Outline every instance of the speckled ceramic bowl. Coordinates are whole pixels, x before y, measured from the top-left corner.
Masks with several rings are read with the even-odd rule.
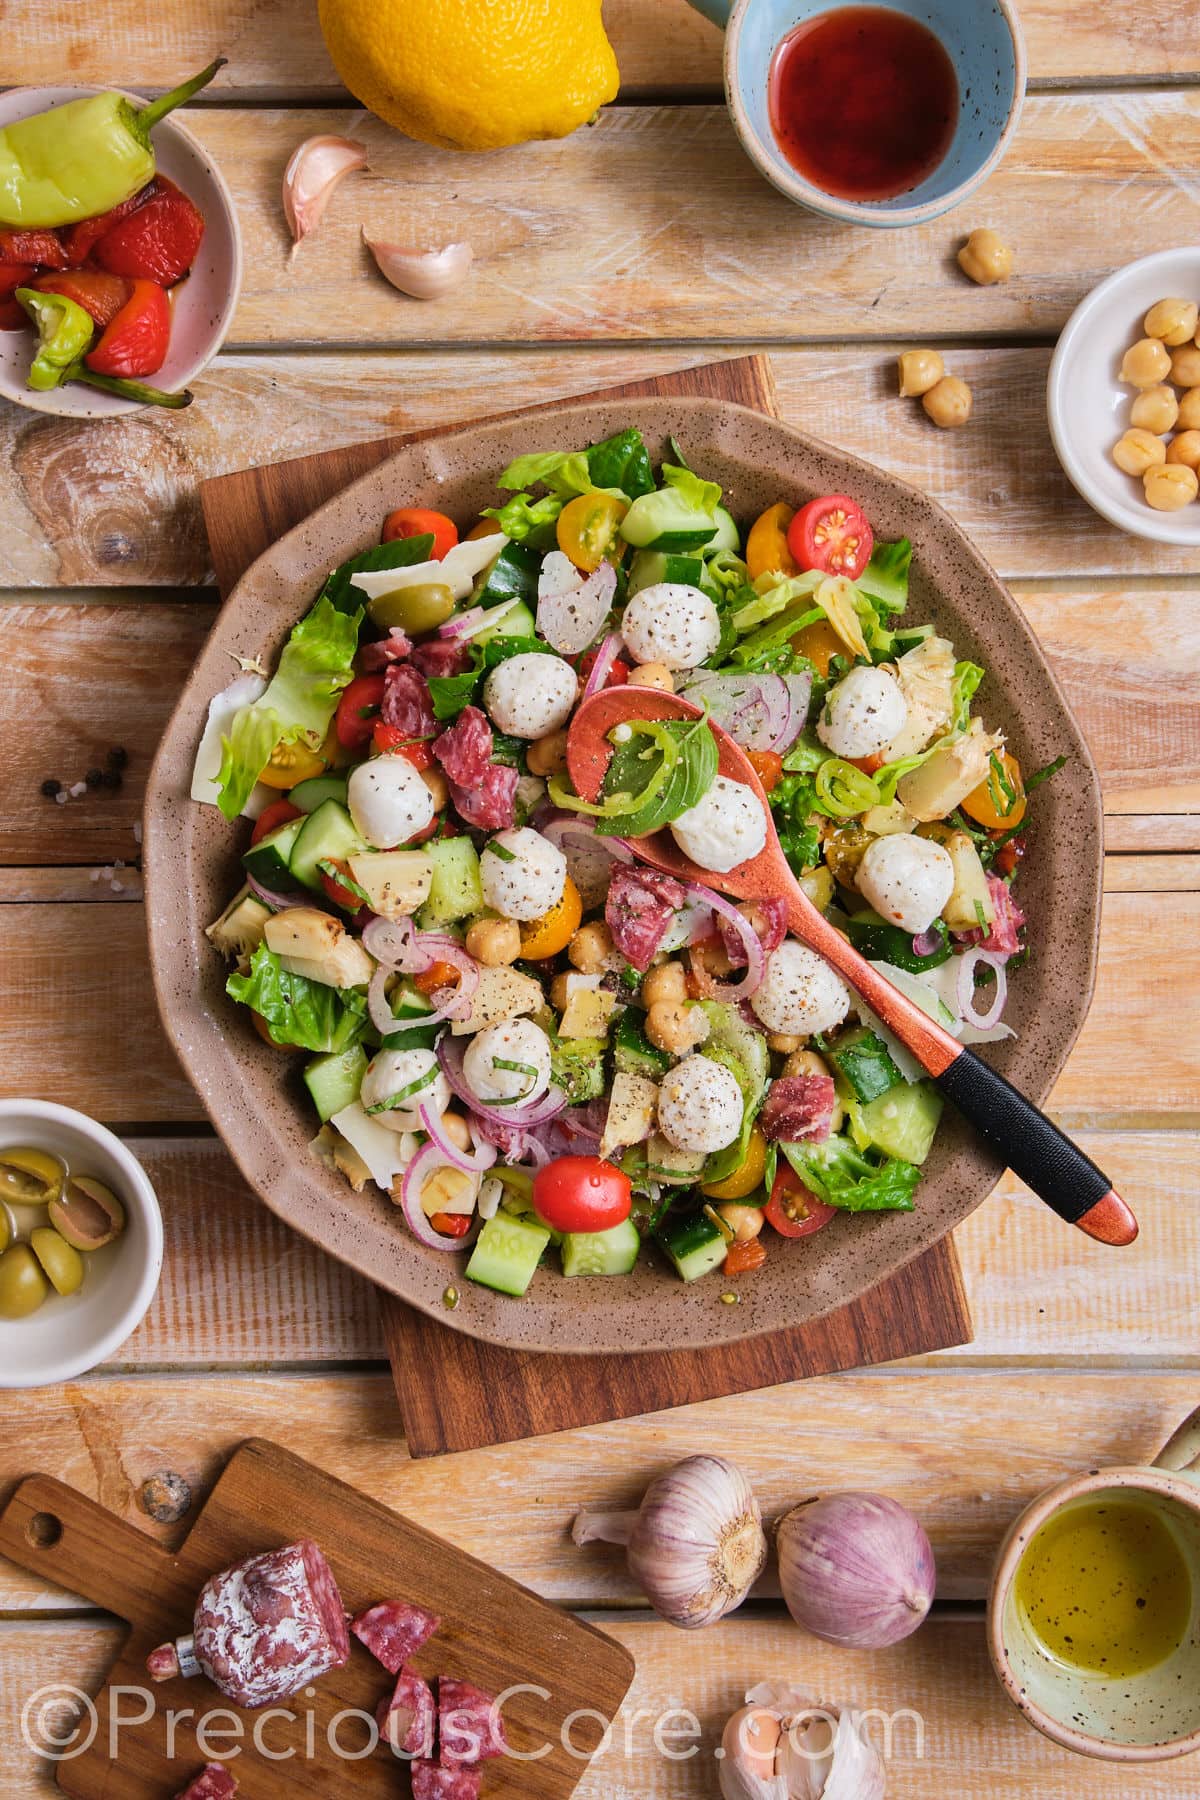
[[[160,1010],[177,1053],[247,1179],[276,1213],[332,1253],[413,1304],[472,1335],[526,1349],[597,1352],[709,1345],[803,1322],[857,1297],[959,1223],[986,1197],[1001,1170],[966,1125],[948,1113],[926,1168],[914,1212],[838,1218],[811,1240],[775,1244],[765,1269],[740,1285],[741,1305],[723,1306],[719,1279],[684,1285],[652,1254],[625,1280],[570,1281],[545,1268],[519,1302],[461,1280],[461,1305],[448,1315],[441,1302],[448,1279],[461,1275],[461,1259],[424,1249],[411,1238],[391,1204],[373,1191],[358,1196],[314,1160],[308,1147],[317,1127],[293,1061],[263,1045],[224,993],[225,968],[202,934],[239,885],[246,831],[187,799],[191,768],[209,700],[231,680],[232,654],[272,659],[332,565],[377,541],[381,520],[398,503],[436,505],[464,522],[495,499],[495,475],[518,453],[587,443],[635,423],[657,456],[673,434],[693,465],[721,483],[735,517],[747,522],[780,497],[796,505],[823,491],[849,491],[863,503],[881,540],[910,535],[916,548],[909,619],[933,618],[960,651],[989,670],[982,697],[987,722],[1003,725],[1023,766],[1032,770],[1065,753],[1068,767],[1036,797],[1021,891],[1035,954],[1013,980],[1008,1014],[1019,1037],[988,1052],[989,1059],[1036,1101],[1044,1100],[1084,1021],[1093,982],[1101,882],[1101,815],[1098,779],[1086,747],[1025,619],[991,569],[949,517],[923,495],[879,470],[749,410],[704,399],[643,399],[577,405],[454,433],[404,449],[314,513],[257,561],[233,590],[178,705],[153,768],[146,811],[145,849],[150,940]]]

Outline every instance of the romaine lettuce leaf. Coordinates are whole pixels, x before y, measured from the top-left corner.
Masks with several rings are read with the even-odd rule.
[[[848,1137],[838,1136],[816,1144],[780,1143],[780,1147],[801,1182],[822,1202],[852,1211],[913,1210],[912,1196],[920,1180],[920,1170],[910,1163],[858,1150]]]
[[[967,660],[955,663],[954,680],[952,693],[953,709],[946,736],[955,737],[966,731],[969,725],[971,701],[986,673],[983,668]]]
[[[544,540],[547,532],[553,536],[552,529],[565,503],[558,494],[548,494],[535,500],[526,492],[514,494],[501,508],[483,508],[484,516],[495,519],[500,529],[511,541],[524,542],[534,539],[538,548]]]
[[[912,544],[906,537],[893,543],[876,543],[867,567],[857,579],[857,585],[868,596],[879,603],[889,613],[902,614],[907,604],[909,575],[912,556]]]
[[[235,1000],[248,1005],[265,1020],[273,1042],[325,1053],[347,1049],[361,1037],[368,1023],[366,995],[353,990],[339,990],[287,971],[265,942],[256,947],[248,974],[233,973],[227,978],[226,991]]]

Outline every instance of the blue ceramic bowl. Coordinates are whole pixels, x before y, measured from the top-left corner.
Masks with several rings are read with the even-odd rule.
[[[726,29],[725,84],[730,111],[744,148],[763,174],[785,195],[813,212],[842,222],[875,227],[900,227],[926,222],[951,209],[976,189],[999,160],[1017,124],[1025,89],[1025,50],[1019,23],[1009,0],[888,0],[888,8],[920,20],[941,40],[956,67],[960,97],[960,118],[950,149],[938,168],[914,189],[885,201],[854,201],[833,196],[806,180],[778,148],[769,118],[768,79],[774,53],[781,40],[799,24],[834,7],[829,0],[691,0],[695,8]]]

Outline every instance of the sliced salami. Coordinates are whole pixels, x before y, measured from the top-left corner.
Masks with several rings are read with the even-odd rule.
[[[396,1756],[433,1759],[436,1744],[437,1710],[433,1693],[427,1682],[414,1670],[406,1667],[399,1672],[393,1694],[381,1702],[376,1715],[381,1741],[390,1746]]]
[[[484,713],[477,707],[470,705],[463,709],[456,721],[434,741],[433,751],[450,781],[457,787],[474,789],[484,781],[490,765],[494,741],[491,727]]]
[[[781,896],[770,896],[749,902],[745,909],[762,944],[765,954],[769,955],[779,948],[787,934],[787,905]],[[736,929],[721,915],[717,914],[716,921],[723,945],[732,967],[745,967],[747,962],[746,950]]]
[[[380,672],[392,664],[408,659],[412,650],[411,641],[401,627],[395,627],[381,640],[365,644],[360,651],[359,659],[363,672]]]
[[[998,954],[1011,955],[1019,949],[1019,930],[1026,922],[1026,916],[1016,902],[1008,885],[996,875],[988,872],[987,883],[995,917],[987,930],[979,929],[954,934],[957,941],[969,946],[976,946]]]
[[[415,668],[426,677],[448,677],[464,673],[472,665],[472,651],[469,645],[449,640],[435,639],[416,646],[412,651],[410,660]]]
[[[396,1600],[380,1602],[356,1616],[351,1622],[350,1630],[391,1674],[398,1675],[402,1668],[439,1629],[441,1619],[415,1603]]]
[[[473,1684],[442,1676],[438,1682],[438,1709],[440,1758],[447,1767],[472,1766],[482,1761],[505,1754],[508,1748],[503,1719],[494,1698]]]
[[[686,902],[686,889],[673,877],[642,868],[621,865],[613,871],[605,906],[605,917],[617,948],[626,961],[642,973],[646,970],[658,949],[676,911]]]
[[[451,800],[463,821],[481,830],[497,830],[509,828],[515,823],[515,806],[519,774],[516,768],[492,763],[488,765],[479,787],[468,790],[451,781],[449,785]]]
[[[384,670],[385,688],[379,711],[383,721],[413,739],[431,738],[438,729],[425,677],[408,663],[397,662]]]
[[[207,1764],[205,1769],[183,1790],[176,1796],[176,1800],[231,1800],[238,1790],[238,1781],[221,1764]]]
[[[800,1142],[819,1142],[829,1138],[835,1101],[835,1088],[832,1076],[804,1074],[790,1077],[781,1077],[773,1082],[759,1116],[758,1123],[765,1137],[771,1141]]]
[[[427,1760],[413,1761],[411,1770],[412,1800],[479,1800],[482,1779],[476,1768],[449,1767]]]

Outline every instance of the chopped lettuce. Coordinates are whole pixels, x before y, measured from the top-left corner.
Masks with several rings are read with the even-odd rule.
[[[719,483],[703,479],[687,467],[664,463],[660,466],[664,486],[677,492],[686,506],[697,513],[714,516],[721,502],[722,489]]]
[[[967,730],[970,718],[970,708],[973,697],[984,677],[985,671],[980,666],[968,661],[960,661],[955,664],[952,696],[953,700],[953,709],[947,735],[951,737],[958,736]]]
[[[582,1104],[602,1096],[608,1085],[604,1059],[607,1046],[605,1040],[584,1038],[572,1039],[557,1038],[551,1046],[551,1081],[564,1092],[570,1104]]]
[[[631,500],[653,491],[654,485],[650,456],[640,432],[635,428],[628,428],[591,447],[587,453],[589,472],[594,483],[599,488],[619,490]]]
[[[781,1143],[780,1147],[797,1176],[816,1197],[827,1204],[852,1211],[913,1210],[913,1194],[920,1180],[920,1169],[908,1162],[858,1150],[849,1137],[837,1136],[820,1143]]]
[[[902,614],[907,606],[909,574],[912,557],[911,541],[905,538],[892,543],[876,543],[871,557],[866,568],[857,580],[858,588],[870,599],[878,603],[887,613]]]
[[[234,717],[228,735],[222,737],[222,760],[217,782],[219,807],[228,819],[237,818],[277,743],[304,741],[316,749],[326,736],[341,691],[351,681],[362,613],[341,611],[324,594],[293,630],[281,654],[275,674],[258,700],[240,709]]]
[[[825,578],[819,571],[808,571],[794,577],[782,577],[772,571],[761,575],[753,585],[754,593],[733,617],[738,632],[746,633],[771,621],[777,621],[769,636],[772,643],[780,636],[789,636],[801,627],[794,602],[810,600]],[[816,609],[806,607],[799,609],[805,622],[814,622],[822,615],[817,610],[812,620],[807,615]],[[756,642],[768,638],[764,632]]]
[[[233,999],[248,1005],[265,1020],[273,1043],[294,1046],[320,1053],[343,1051],[359,1040],[368,1026],[366,995],[353,990],[339,990],[287,971],[276,954],[263,941],[255,950],[248,974],[233,973],[228,978],[225,989]]]
[[[553,527],[564,505],[563,497],[552,493],[535,500],[526,491],[513,495],[501,508],[483,508],[483,515],[495,519],[499,528],[510,541],[531,542],[535,548],[551,547],[554,541]]]

